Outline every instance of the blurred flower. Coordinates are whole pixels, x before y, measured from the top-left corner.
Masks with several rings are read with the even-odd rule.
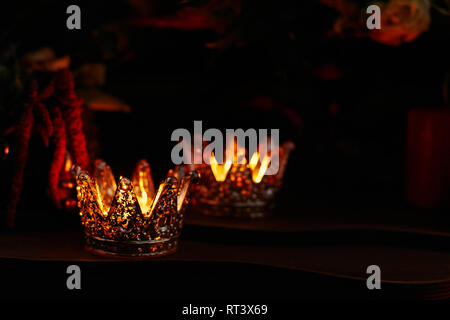
[[[52,49],[47,47],[43,47],[35,51],[27,53],[26,55],[22,57],[22,65],[26,71],[26,72],[30,73],[34,71],[49,71],[54,72],[59,70],[68,68],[70,64],[70,57],[67,55],[61,57],[57,57]]]
[[[346,0],[321,0],[321,2],[340,11],[341,15],[335,22],[333,29],[333,34],[359,36],[367,36],[377,42],[389,45],[399,45],[405,42],[410,42],[416,39],[422,33],[428,29],[431,20],[430,13],[431,0],[391,0],[384,2],[376,2],[381,8],[381,30],[368,30],[365,24],[366,20],[365,7],[360,7],[356,1]]]
[[[102,86],[105,84],[106,74],[106,68],[105,64],[101,63],[87,63],[82,65],[74,71],[74,75],[77,85],[79,85],[90,88],[98,86]]]
[[[414,40],[422,33],[428,29],[431,20],[430,15],[430,0],[391,0],[382,8],[381,21],[381,29],[369,32],[369,37],[378,42],[390,45],[399,45],[404,42],[410,42]]]
[[[131,107],[121,100],[109,94],[103,92],[98,89],[94,88],[86,88],[77,90],[77,94],[84,99],[85,105],[87,109],[94,111],[119,112],[125,112],[127,113],[131,111]]]
[[[224,34],[236,18],[241,14],[242,0],[211,0],[196,6],[191,6],[191,1],[182,1],[183,6],[173,14],[165,16],[154,16],[142,17],[130,20],[128,23],[134,26],[143,27],[169,28],[181,30],[212,30],[219,34]]]

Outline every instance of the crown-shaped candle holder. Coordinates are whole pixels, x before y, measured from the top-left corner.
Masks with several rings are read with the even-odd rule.
[[[159,190],[155,191],[149,164],[146,160],[141,160],[136,167],[131,180],[121,177],[117,185],[111,169],[103,160],[96,160],[94,176],[90,177],[88,173],[75,166],[73,170],[76,177],[78,205],[80,210],[81,221],[84,228],[87,250],[97,254],[124,257],[149,257],[166,255],[176,251],[178,244],[178,240],[183,224],[183,213],[189,200],[188,193],[190,186],[198,177],[196,171],[185,175],[180,174],[176,177],[169,172],[168,176],[159,186]]]
[[[259,152],[254,152],[249,161],[239,164],[228,161],[222,164],[218,164],[213,154],[210,160],[210,164],[195,165],[190,168],[198,172],[200,177],[198,182],[192,189],[192,203],[195,210],[207,215],[242,218],[262,218],[270,215],[274,209],[275,198],[282,184],[287,162],[291,151],[295,149],[295,145],[289,141],[260,159]],[[271,161],[279,161],[279,171],[273,175],[265,175]],[[243,148],[237,148],[236,154],[248,152]]]

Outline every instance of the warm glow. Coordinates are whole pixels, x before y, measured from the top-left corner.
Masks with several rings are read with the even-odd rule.
[[[66,172],[70,172],[71,169],[73,164],[71,159],[70,157],[66,157],[65,163],[64,166],[64,171]]]
[[[252,156],[249,163],[249,166],[252,171],[255,169],[258,164],[259,158],[259,154],[258,152],[254,152]]]
[[[149,164],[145,160],[141,160],[136,167],[131,180],[120,178],[120,186],[126,188],[126,189],[132,187],[142,212],[146,215],[150,212],[152,205],[155,192]],[[96,193],[98,197],[98,202],[101,210],[105,216],[107,216],[114,198],[117,187],[111,168],[104,162],[100,160],[97,160],[95,166]],[[69,158],[65,163],[65,167],[70,166],[72,162]],[[125,185],[125,180],[130,184]],[[119,190],[123,190],[120,187]]]
[[[158,204],[159,198],[160,198],[163,191],[167,183],[168,182],[162,182],[159,187],[154,200],[151,206],[150,211],[148,211],[148,212],[149,217],[153,212],[155,209],[157,202]]]
[[[259,165],[260,166],[257,165],[252,168],[252,178],[253,182],[258,183],[260,183],[262,180],[270,164],[271,158],[268,154],[266,154]],[[256,160],[254,163],[256,162],[257,163],[259,159],[259,153],[255,152],[252,157],[252,160],[255,156]]]
[[[94,174],[96,183],[96,187],[98,196],[98,200],[101,209],[104,215],[107,216],[111,205],[114,198],[115,192],[117,187],[115,179],[111,169],[105,162],[101,161],[96,161]]]
[[[213,173],[216,180],[221,182],[226,180],[227,175],[232,165],[232,161],[230,159],[226,159],[225,164],[218,164],[214,154],[212,154],[210,160],[211,169]]]
[[[142,212],[146,213],[149,212],[149,211],[151,207],[151,200],[150,202],[146,192],[143,189],[140,197],[137,196],[137,199],[140,205]]]
[[[233,163],[236,164],[241,164],[245,165],[247,162],[246,157],[245,159],[246,153],[246,149],[235,142],[234,144],[235,152],[233,158]],[[233,152],[234,150],[227,150],[227,152]]]
[[[247,161],[245,157],[246,149],[238,144],[235,140],[227,145],[226,149],[226,153],[225,157],[226,159],[224,164],[220,164],[218,163],[214,153],[211,154],[210,159],[210,163],[211,169],[216,180],[217,181],[222,182],[226,180],[228,173],[231,168],[233,164],[238,165],[246,165]],[[231,160],[231,155],[233,155]]]
[[[181,209],[183,205],[185,197],[187,193],[188,184],[185,188],[181,189],[179,197],[177,199],[177,211],[179,212]]]
[[[148,204],[149,201],[147,193],[145,190],[144,184],[145,184],[143,171],[140,171],[139,174],[139,183],[140,193],[137,197],[139,203],[142,211],[143,212],[147,213],[150,210],[151,204],[152,203]]]
[[[9,153],[9,146],[5,146],[4,151],[4,156],[7,156]]]
[[[252,181],[255,183],[260,183],[268,169],[271,161],[271,156],[267,153],[260,162],[260,156],[258,152],[254,152],[248,163],[248,167],[252,173]],[[228,159],[226,161],[223,165],[219,165],[213,153],[211,156],[210,163],[211,169],[216,180],[216,181],[221,182],[225,181],[228,173],[231,168],[232,164],[237,165],[237,160],[240,155],[244,152],[245,154],[245,149],[241,148],[238,148],[236,153],[234,156],[234,162]],[[246,165],[246,160],[244,157],[241,165]]]
[[[153,180],[151,176],[150,167],[147,161],[141,160],[138,164],[134,173],[133,172],[132,181],[134,188],[135,193],[142,212],[145,214],[149,213],[152,206],[153,200],[155,193],[154,189]]]
[[[100,207],[100,209],[104,216],[107,216],[109,211],[109,205],[108,207],[106,206],[105,205],[102,199],[103,199],[103,196],[98,183],[96,183],[96,190],[97,200]]]
[[[180,182],[180,186],[181,185],[179,194],[177,198],[177,209],[178,213],[182,209],[191,181],[191,179],[189,178],[183,177]]]

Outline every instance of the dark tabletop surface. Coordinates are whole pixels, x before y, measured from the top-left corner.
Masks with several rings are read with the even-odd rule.
[[[365,219],[348,219],[353,223],[337,223],[330,220],[304,216],[302,219],[279,216],[260,221],[229,220],[213,217],[206,217],[191,212],[187,214],[186,223],[178,250],[174,255],[147,260],[128,260],[96,256],[84,250],[83,234],[77,231],[57,232],[12,232],[0,234],[0,263],[5,291],[12,297],[70,297],[74,295],[65,288],[66,269],[69,264],[79,264],[84,273],[84,288],[78,297],[129,297],[127,291],[137,292],[142,299],[148,296],[147,286],[157,286],[161,292],[169,292],[173,286],[179,287],[181,297],[191,296],[200,299],[208,299],[236,297],[273,299],[288,298],[313,298],[365,299],[402,298],[439,299],[450,298],[450,235],[443,226],[439,228],[431,225],[415,223],[413,213],[407,221],[398,212],[398,223],[385,224],[381,221],[376,222]],[[382,271],[382,291],[369,291],[366,286],[366,267],[374,264],[379,265]],[[298,288],[298,292],[292,296],[292,286]]]

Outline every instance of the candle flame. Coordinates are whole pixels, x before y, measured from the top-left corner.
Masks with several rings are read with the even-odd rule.
[[[260,183],[262,180],[269,166],[272,157],[267,154],[266,154],[260,163],[258,165],[259,157],[259,153],[255,152],[252,157],[253,158],[251,159],[256,158],[253,163],[250,167],[252,171],[252,179],[254,183]]]
[[[71,159],[70,156],[68,157],[66,157],[64,167],[64,171],[66,172],[70,172],[71,169],[73,164]]]
[[[98,196],[98,201],[103,214],[107,216],[114,197],[115,192],[117,187],[115,179],[111,169],[105,162],[101,160],[97,160],[95,164],[95,171],[94,175],[96,183],[97,194]]]
[[[252,171],[257,167],[259,159],[259,154],[258,152],[254,152],[249,162],[249,166]]]
[[[218,164],[214,154],[212,154],[210,160],[210,166],[216,180],[221,182],[226,180],[227,175],[232,165],[232,161],[228,158],[225,162],[225,164]]]
[[[256,151],[252,156],[248,164],[245,158],[241,159],[242,164],[237,164],[238,152],[234,157],[234,161],[227,159],[223,165],[218,164],[214,154],[211,155],[210,160],[210,166],[216,181],[221,182],[225,181],[228,173],[233,165],[246,165],[251,170],[252,176],[252,181],[255,183],[260,183],[265,175],[269,167],[270,163],[272,159],[271,155],[267,154],[261,160],[259,152]]]
[[[136,169],[133,174],[132,181],[137,199],[143,213],[146,214],[150,212],[155,194],[154,186],[149,164],[146,160],[141,160],[136,167]]]
[[[172,175],[173,169],[160,185],[155,195],[154,187],[149,165],[146,161],[141,161],[134,172],[132,180],[120,176],[117,185],[111,169],[103,160],[96,160],[94,177],[90,178],[88,173],[75,165],[71,170],[76,176],[78,200],[81,210],[80,215],[94,219],[97,215],[102,218],[98,221],[102,224],[103,218],[111,218],[125,228],[130,219],[135,215],[142,215],[147,221],[152,215],[157,214],[156,219],[164,218],[161,223],[175,223],[174,212],[180,212],[187,203],[188,190],[191,183],[199,179],[196,172],[186,174],[180,171],[181,176],[177,178]],[[155,220],[150,223],[160,223]],[[166,216],[170,213],[170,217]]]
[[[145,213],[149,212],[149,211],[151,207],[151,198],[150,201],[145,190],[143,190],[140,197],[137,196],[137,199],[141,208],[142,212],[146,212]]]

